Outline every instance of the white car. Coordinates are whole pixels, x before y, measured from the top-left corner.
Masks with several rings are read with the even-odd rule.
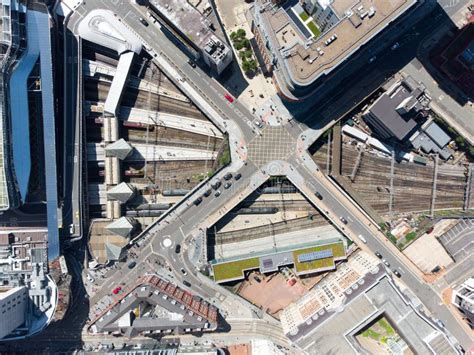
[[[398,42],[394,43],[391,47],[391,50],[395,50],[400,47],[400,44]]]
[[[375,61],[376,60],[376,56],[372,56],[369,60],[369,63],[371,63]]]

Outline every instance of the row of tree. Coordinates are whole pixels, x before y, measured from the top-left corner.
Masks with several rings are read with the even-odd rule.
[[[247,75],[254,73],[258,68],[258,62],[254,59],[250,41],[246,36],[246,31],[243,29],[239,29],[231,33],[230,35],[234,48],[239,52],[239,56],[242,61],[242,68]]]

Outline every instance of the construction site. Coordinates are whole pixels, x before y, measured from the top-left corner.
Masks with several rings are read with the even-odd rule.
[[[201,181],[228,162],[229,157],[227,138],[162,72],[144,51],[119,54],[114,50],[87,40],[82,40],[82,71],[84,91],[84,117],[87,146],[87,182],[89,215],[91,220],[89,247],[94,258],[100,264],[121,259],[123,248],[131,238],[152,223],[163,213],[190,191]],[[121,82],[122,88],[117,89],[116,82],[123,72],[129,72]]]

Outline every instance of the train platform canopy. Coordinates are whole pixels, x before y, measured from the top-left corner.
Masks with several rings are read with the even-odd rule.
[[[136,221],[132,218],[128,217],[122,217],[107,225],[107,230],[122,237],[127,238],[131,235],[136,225]]]
[[[121,138],[115,142],[110,144],[105,148],[106,154],[106,156],[112,156],[116,157],[121,160],[125,159],[129,156],[133,149],[132,147],[125,139]]]
[[[123,182],[111,188],[107,191],[107,198],[110,200],[116,200],[123,204],[127,203],[129,200],[135,196],[136,191],[134,187],[127,183]]]
[[[119,60],[116,72],[111,85],[104,104],[104,113],[114,116],[118,115],[121,100],[124,92],[130,71],[132,67],[135,54],[134,52],[126,52],[121,54]]]
[[[100,45],[110,49],[115,50],[119,54],[129,51],[139,54],[142,48],[142,43],[138,37],[114,16],[112,11],[100,9],[96,9],[89,12],[81,22],[78,27],[78,32],[80,37],[89,41]]]

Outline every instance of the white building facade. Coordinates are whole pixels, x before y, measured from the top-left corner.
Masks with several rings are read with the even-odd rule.
[[[22,286],[8,289],[9,290],[0,290],[0,308],[1,312],[0,331],[0,340],[4,338],[20,326],[25,323],[28,303],[28,291],[26,287]]]

